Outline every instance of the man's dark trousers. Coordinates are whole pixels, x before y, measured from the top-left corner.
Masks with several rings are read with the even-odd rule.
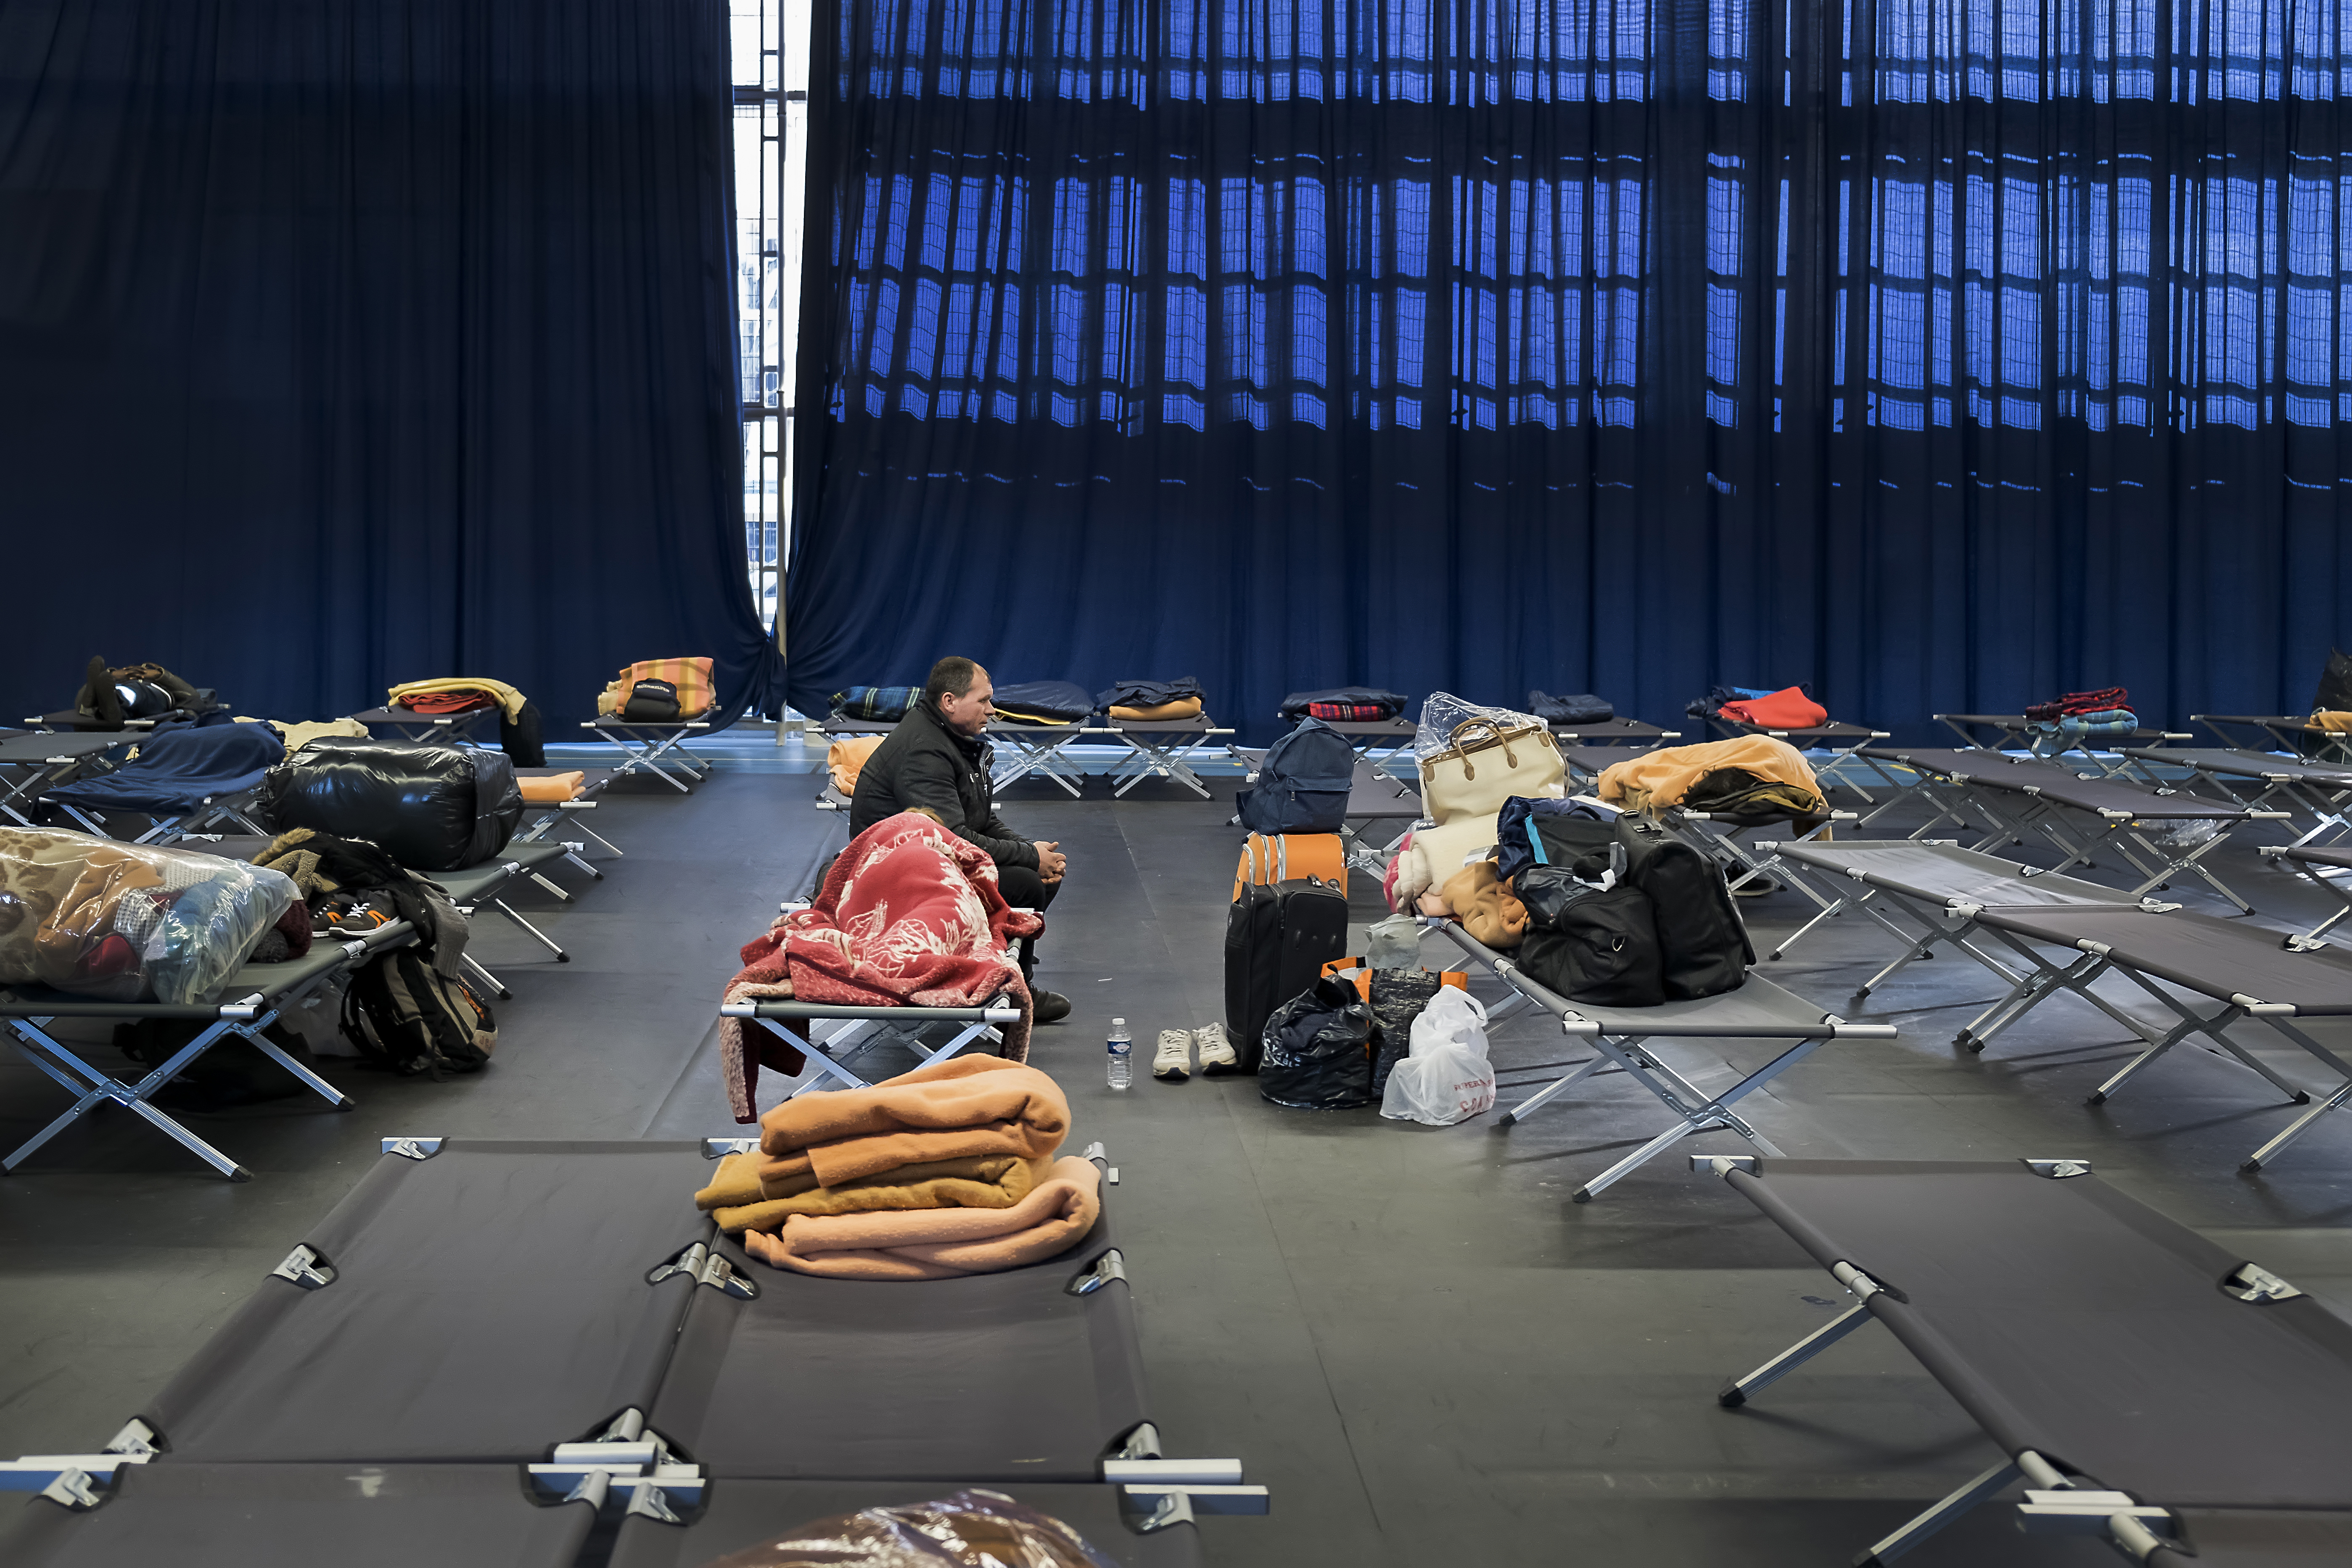
[[[1046,883],[1035,868],[1016,865],[999,865],[997,869],[1001,893],[1009,905],[1042,913],[1053,901],[1062,883]],[[1020,942],[1019,963],[1025,978],[1034,971],[1034,938],[1023,938]]]

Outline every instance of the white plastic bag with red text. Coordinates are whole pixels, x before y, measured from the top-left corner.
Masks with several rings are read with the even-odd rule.
[[[1487,1054],[1486,1009],[1474,998],[1453,986],[1442,987],[1412,1024],[1409,1056],[1396,1064],[1385,1087],[1381,1116],[1437,1125],[1449,1125],[1490,1110],[1496,1103],[1495,1073]]]

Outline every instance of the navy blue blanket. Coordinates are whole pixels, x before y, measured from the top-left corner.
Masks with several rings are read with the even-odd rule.
[[[285,747],[275,730],[267,724],[235,724],[163,730],[139,743],[138,757],[112,772],[47,791],[45,798],[99,810],[119,810],[146,813],[175,813],[190,810],[207,798],[240,793],[257,788],[268,769],[285,758]]]

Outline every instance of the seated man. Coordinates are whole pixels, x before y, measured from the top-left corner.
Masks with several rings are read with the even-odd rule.
[[[928,810],[956,834],[988,852],[996,863],[1001,892],[1012,906],[1043,911],[1051,904],[1062,882],[1066,861],[1055,841],[1034,841],[1018,834],[994,813],[992,770],[992,747],[981,737],[993,716],[992,687],[988,673],[968,658],[949,655],[933,665],[922,697],[862,767],[853,800],[848,831],[853,839],[880,821],[903,810]],[[1067,998],[1037,987],[1034,982],[1034,939],[1022,939],[1019,965],[1031,985],[1037,1024],[1058,1022],[1071,1011]]]

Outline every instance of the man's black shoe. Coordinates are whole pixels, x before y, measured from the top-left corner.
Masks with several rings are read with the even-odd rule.
[[[1033,987],[1034,1022],[1040,1025],[1058,1022],[1067,1018],[1072,1010],[1072,1004],[1066,997],[1045,988]]]

